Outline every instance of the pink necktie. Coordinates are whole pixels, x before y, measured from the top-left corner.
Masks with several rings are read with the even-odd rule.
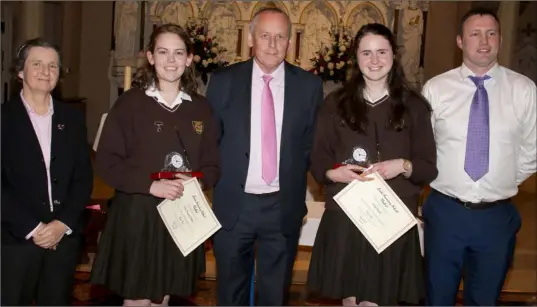
[[[265,83],[263,90],[261,111],[262,115],[261,124],[262,146],[262,178],[268,185],[275,179],[277,172],[277,147],[274,104],[273,98],[269,83],[272,79],[272,76],[264,75],[263,79]]]

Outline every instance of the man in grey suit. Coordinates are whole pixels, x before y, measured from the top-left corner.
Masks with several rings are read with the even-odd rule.
[[[276,8],[267,8],[257,12],[250,25],[249,43],[254,55],[252,59],[226,67],[212,74],[207,91],[207,97],[213,107],[220,129],[220,139],[221,177],[214,191],[213,209],[223,227],[214,237],[214,249],[217,265],[218,305],[248,305],[250,279],[254,265],[254,254],[257,254],[257,282],[259,297],[258,305],[282,305],[286,303],[302,223],[307,210],[305,205],[306,179],[317,109],[323,99],[322,79],[284,61],[290,42],[291,22],[287,14]]]

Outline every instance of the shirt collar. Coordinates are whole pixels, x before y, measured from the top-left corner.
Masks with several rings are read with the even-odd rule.
[[[372,99],[368,92],[364,89],[363,95],[366,100],[372,103],[374,103],[380,100],[386,98],[384,97],[389,96],[389,92],[388,89],[385,89],[382,95],[380,96],[375,100]]]
[[[261,80],[262,83],[264,79],[262,79],[264,75],[269,75],[273,77],[272,81],[270,82],[274,85],[280,85],[284,84],[285,68],[284,70],[285,64],[285,62],[282,62],[271,74],[267,74],[262,71],[255,59],[253,59],[253,75],[252,75],[254,80]]]
[[[50,101],[49,108],[46,114],[42,115],[36,113],[35,111],[28,103],[25,99],[23,95],[23,90],[21,90],[20,95],[20,97],[28,113],[34,114],[40,116],[45,117],[53,115],[54,111],[53,104],[53,100],[51,95],[50,97]]]
[[[157,88],[153,85],[152,84],[145,92],[145,94],[150,97],[152,97],[158,102],[164,105],[172,108],[182,103],[183,101],[184,100],[189,101],[193,101],[190,95],[181,90],[178,94],[173,102],[170,107],[168,104],[164,99]]]
[[[460,68],[460,72],[461,80],[464,80],[471,76],[475,76],[475,73],[473,72],[463,63]],[[494,80],[498,79],[500,72],[500,67],[498,63],[496,63],[489,71],[484,74],[490,76],[492,80]]]

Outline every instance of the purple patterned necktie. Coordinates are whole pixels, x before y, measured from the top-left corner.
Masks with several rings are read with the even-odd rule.
[[[490,137],[489,128],[489,104],[488,95],[483,82],[491,77],[487,76],[481,77],[472,76],[468,77],[474,82],[477,87],[471,106],[468,125],[466,151],[465,164],[464,168],[467,174],[476,182],[487,173],[489,169],[489,141]]]

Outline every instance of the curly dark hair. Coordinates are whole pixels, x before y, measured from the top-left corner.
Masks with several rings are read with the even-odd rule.
[[[349,81],[340,89],[336,93],[338,100],[338,113],[347,125],[353,130],[365,134],[368,123],[367,112],[367,105],[363,95],[366,84],[363,75],[358,66],[357,60],[353,68],[353,74]],[[404,127],[404,116],[408,109],[407,104],[409,97],[415,97],[427,105],[430,111],[430,106],[426,99],[419,93],[414,90],[407,84],[403,70],[396,55],[393,64],[387,78],[387,84],[389,93],[391,98],[395,103],[392,108],[392,112],[386,126],[396,131],[401,131]],[[357,51],[361,40],[364,36],[372,34],[382,36],[389,42],[393,52],[395,56],[397,47],[394,36],[388,27],[378,23],[365,24],[360,28],[355,37],[353,45],[353,50]]]
[[[147,50],[154,54],[157,39],[162,34],[171,33],[178,35],[185,44],[188,55],[193,55],[194,47],[189,35],[181,26],[174,24],[164,24],[155,28],[152,32]],[[159,85],[159,81],[154,66],[146,59],[145,64],[137,70],[132,82],[132,86],[138,88],[145,90],[154,84],[158,89]],[[187,66],[184,72],[180,79],[180,84],[181,90],[190,95],[194,95],[197,94],[197,81],[195,76],[194,65]]]
[[[47,41],[40,37],[26,40],[17,50],[16,55],[11,68],[11,74],[14,79],[22,83],[22,79],[18,76],[20,72],[24,70],[24,66],[28,57],[30,50],[35,47],[40,47],[52,49],[57,53],[59,61],[59,81],[63,77],[64,73],[62,66],[62,60],[59,48]]]

